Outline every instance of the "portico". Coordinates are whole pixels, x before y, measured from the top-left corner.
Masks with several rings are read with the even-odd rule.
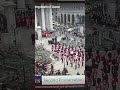
[[[41,26],[42,31],[48,31],[46,30],[53,31],[53,23],[52,10],[53,8],[57,8],[59,7],[54,7],[54,6],[50,4],[46,6],[42,3],[41,6],[35,6],[35,12],[36,10],[35,15],[36,20],[34,21],[36,21],[35,24],[36,28],[37,26]]]

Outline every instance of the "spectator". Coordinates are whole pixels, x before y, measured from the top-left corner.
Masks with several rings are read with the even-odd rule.
[[[35,43],[35,35],[34,32],[31,36],[32,41],[32,45],[36,44]]]

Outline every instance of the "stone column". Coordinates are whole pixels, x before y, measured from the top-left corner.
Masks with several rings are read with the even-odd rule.
[[[36,9],[38,8],[35,8],[35,28],[37,28],[37,10]]]
[[[65,24],[65,18],[63,13],[63,24]]]
[[[115,11],[116,7],[116,3],[112,2],[114,3],[107,3],[108,9],[107,10],[107,14],[111,16],[113,18],[115,18],[115,13],[116,9]]]
[[[53,30],[53,24],[52,11],[52,6],[49,10],[49,14],[50,24],[50,30]],[[50,5],[51,7],[51,4]]]
[[[45,19],[44,8],[41,8],[41,16],[42,24],[41,22],[42,26],[42,31],[45,31],[46,30],[45,25]]]
[[[81,24],[81,14],[79,14],[79,21]]]
[[[66,12],[66,25],[68,25],[68,14]]]
[[[40,43],[42,43],[42,39],[41,28],[42,27],[38,26],[37,31],[38,35],[38,39]]]
[[[59,24],[60,22],[60,16],[58,14],[57,21]]]
[[[26,9],[25,2],[25,0],[17,0],[17,8],[21,10],[22,10]]]
[[[7,28],[9,33],[13,32],[11,31],[11,27],[12,25],[15,29],[16,27],[16,23],[15,16],[15,12],[14,7],[15,9],[15,4],[12,2],[8,2],[9,5],[5,6],[7,5],[3,6],[5,7],[5,15],[7,19]]]
[[[9,36],[8,41],[4,42],[7,43],[4,45],[7,45],[9,47],[11,47],[11,44],[13,46],[17,46],[18,42],[17,38],[18,40],[18,37],[16,37],[16,33],[17,33],[16,30],[16,26],[15,13],[14,9],[16,5],[11,1],[7,1],[3,3],[4,11],[4,15],[6,16],[7,24],[8,33],[7,36]],[[16,42],[13,42],[13,40],[16,40]],[[14,31],[15,33],[13,33]],[[6,49],[7,51],[7,48]],[[4,46],[4,47],[5,47],[5,46]]]
[[[38,40],[35,40],[35,46],[38,47],[41,43],[42,45],[42,40],[41,27],[39,25],[36,29],[35,27],[35,32],[36,32],[38,36]]]
[[[72,24],[72,14],[70,14],[70,24]]]
[[[45,25],[48,30],[50,29],[50,24],[49,15],[48,12],[49,14],[49,9],[47,8],[45,8]]]
[[[58,16],[60,17],[59,22],[60,24],[61,22],[61,14],[59,12]]]
[[[41,8],[39,9],[37,9],[37,26],[41,26],[42,28],[42,22],[41,17],[42,19],[41,14]]]
[[[74,20],[74,25],[76,25],[77,19],[77,14],[74,14],[74,18],[75,22]]]

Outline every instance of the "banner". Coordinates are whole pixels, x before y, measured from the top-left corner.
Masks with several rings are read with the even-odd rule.
[[[72,85],[77,84],[79,85],[80,84],[85,84],[85,75],[73,75],[69,76],[42,76],[42,85],[66,85],[67,84],[71,85],[74,84]]]

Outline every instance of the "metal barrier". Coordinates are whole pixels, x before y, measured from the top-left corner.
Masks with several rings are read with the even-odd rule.
[[[103,40],[103,45],[110,46],[114,43],[119,47],[120,43],[120,37],[119,39],[120,33],[120,32],[111,30],[112,29],[106,29],[104,33],[103,34],[103,38],[104,42]]]

